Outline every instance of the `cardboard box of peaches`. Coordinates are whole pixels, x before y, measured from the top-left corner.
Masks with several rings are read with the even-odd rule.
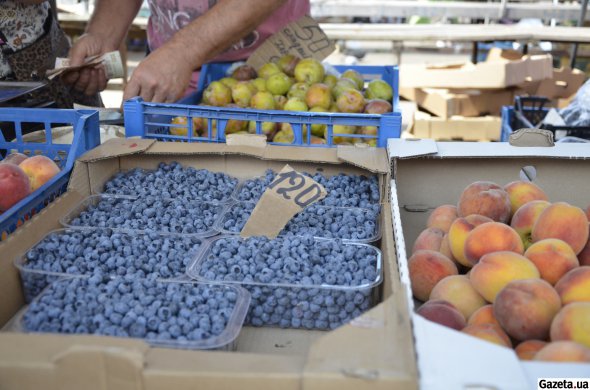
[[[590,184],[586,178],[590,163],[590,150],[582,144],[557,144],[552,147],[518,147],[505,143],[493,144],[389,139],[388,149],[392,164],[392,214],[401,276],[414,300],[407,303],[415,313],[412,318],[421,388],[463,388],[476,385],[496,389],[536,388],[538,379],[544,377],[585,378],[590,372],[590,251],[587,208],[590,203]]]

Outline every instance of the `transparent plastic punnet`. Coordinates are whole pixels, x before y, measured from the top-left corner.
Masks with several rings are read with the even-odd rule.
[[[66,229],[53,230],[47,234],[21,257],[15,259],[14,264],[19,269],[26,303],[30,302],[53,281],[68,275],[82,275],[113,276],[134,275],[138,278],[151,277],[162,280],[186,279],[186,270],[197,255],[203,243],[203,239],[179,234],[165,234],[130,232],[117,232],[110,229]]]
[[[359,316],[378,301],[378,286],[382,280],[382,265],[381,252],[371,245],[305,237],[289,237],[270,240],[260,237],[245,239],[235,236],[221,236],[208,240],[194,263],[189,266],[187,272],[190,277],[199,281],[239,284],[251,293],[251,304],[245,324],[255,326],[273,326],[291,328],[326,330],[333,329]],[[354,257],[353,261],[341,261],[328,255],[333,248],[342,248],[341,252]],[[305,248],[290,250],[300,242],[304,243]]]
[[[53,282],[37,296],[25,310],[21,311],[13,321],[12,331],[72,334],[85,334],[134,338],[142,339],[152,346],[165,348],[234,350],[237,345],[236,339],[240,332],[249,306],[250,294],[243,288],[233,285],[172,281],[163,281],[115,278],[94,284],[89,277],[65,277]]]
[[[372,210],[360,208],[336,207],[312,205],[293,217],[279,235],[284,236],[288,234],[297,235],[310,234],[317,238],[340,239],[346,242],[371,243],[376,241],[381,237],[380,220],[380,212]],[[216,229],[223,234],[239,234],[245,225],[249,216],[256,206],[255,202],[237,202],[227,206],[217,224]],[[380,205],[374,205],[375,210],[379,210]]]
[[[208,237],[217,234],[215,227],[221,217],[224,206],[222,204],[206,202],[190,202],[166,199],[153,199],[152,204],[147,204],[145,198],[115,195],[91,195],[83,200],[67,212],[60,220],[61,224],[66,227],[78,228],[82,227],[101,228],[107,228],[119,231],[170,233]],[[93,218],[93,213],[101,214],[101,219]]]
[[[95,189],[94,192],[99,194],[120,195],[136,197],[140,198],[150,196],[154,196],[160,199],[171,199],[189,202],[197,201],[215,203],[224,203],[231,199],[239,183],[239,179],[222,172],[215,172],[181,165],[175,161],[169,164],[160,163],[158,169],[150,169],[136,168],[120,172],[114,175],[105,183],[101,189]],[[220,188],[216,187],[221,179],[227,186]],[[149,187],[158,189],[155,191],[149,191]],[[217,183],[211,181],[216,179]]]

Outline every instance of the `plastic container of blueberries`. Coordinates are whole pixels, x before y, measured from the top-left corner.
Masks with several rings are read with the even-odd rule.
[[[249,291],[251,295],[250,309],[245,321],[245,325],[291,328],[298,327],[281,324],[270,313],[267,321],[255,322],[253,317],[257,306],[263,307],[269,301],[269,297],[276,294],[280,288],[289,298],[289,303],[285,308],[285,312],[279,315],[281,320],[285,320],[288,316],[287,312],[291,313],[295,310],[301,309],[302,317],[306,316],[305,312],[308,311],[317,317],[319,312],[313,313],[311,307],[306,311],[304,307],[313,301],[312,293],[316,295],[320,294],[325,297],[330,296],[335,302],[340,299],[346,301],[356,299],[359,294],[364,298],[357,306],[363,308],[357,312],[352,312],[347,316],[335,321],[329,322],[324,326],[318,326],[317,322],[312,326],[299,326],[298,328],[310,330],[331,330],[352,320],[379,302],[379,286],[383,280],[382,259],[381,251],[376,247],[362,243],[345,243],[341,241],[315,238],[315,242],[326,241],[334,241],[346,246],[365,247],[370,249],[376,253],[375,279],[361,285],[349,286],[322,284],[308,285],[288,283],[273,283],[249,282],[226,280],[221,281],[209,280],[200,273],[203,263],[210,254],[210,252],[216,241],[223,239],[227,239],[244,241],[245,239],[235,235],[221,235],[207,240],[195,260],[187,269],[187,274],[190,278],[199,282],[212,283],[237,284]],[[321,306],[321,311],[330,312],[336,305],[326,305]],[[286,240],[283,238],[275,238],[273,242]],[[306,292],[305,296],[300,295],[302,291]]]
[[[139,200],[139,198],[125,195],[111,195],[103,194],[101,195],[91,195],[82,200],[68,211],[66,213],[60,220],[61,225],[65,227],[77,229],[80,228],[105,228],[120,232],[148,232],[148,230],[142,229],[134,229],[126,227],[107,227],[84,225],[75,225],[71,222],[91,206],[95,206],[104,199],[123,200]],[[204,238],[213,236],[218,234],[216,227],[223,213],[225,206],[224,204],[207,202],[200,202],[200,204],[206,203],[218,209],[217,216],[210,228],[204,231],[195,233],[173,232],[162,230],[161,231],[157,230],[154,232],[165,234],[179,234]],[[189,208],[191,204],[186,204],[185,208]],[[164,198],[163,202],[170,201],[165,199]],[[149,232],[153,232],[151,229]]]
[[[223,211],[221,216],[217,221],[214,227],[219,233],[229,235],[235,235],[240,233],[240,231],[231,231],[224,228],[225,223],[229,217],[232,208],[241,205],[247,205],[254,209],[256,202],[240,201],[228,204],[227,204]],[[327,237],[320,234],[314,236],[315,238],[322,239],[342,240],[343,242],[362,243],[372,243],[377,241],[382,237],[380,219],[378,216],[375,222],[375,229],[372,235],[364,239],[358,239],[335,237]],[[318,206],[315,207],[328,210],[331,209],[360,210],[366,214],[370,212],[369,210],[361,208],[346,207]],[[283,237],[288,232],[282,231],[279,235],[279,237]]]
[[[33,249],[47,237],[52,234],[61,234],[67,232],[72,232],[84,234],[88,234],[97,231],[108,231],[125,235],[144,235],[149,233],[141,232],[123,232],[105,228],[83,228],[79,229],[63,228],[50,231],[38,241],[22,256],[15,259],[14,262],[15,267],[19,270],[25,302],[31,302],[35,297],[39,295],[44,288],[52,282],[63,277],[82,276],[87,276],[87,274],[71,274],[64,272],[44,271],[46,270],[32,268],[26,257],[27,253]],[[187,254],[188,260],[187,262],[189,266],[202,248],[205,242],[204,238],[187,236],[180,234],[156,234],[162,237],[173,237],[186,238],[200,242],[199,249],[191,251]],[[187,280],[186,271],[172,277],[165,278],[163,277],[158,280],[167,281]]]
[[[145,338],[137,340],[142,340],[153,347],[198,350],[209,350],[232,351],[237,350],[237,338],[242,328],[250,303],[250,294],[247,290],[236,285],[223,284],[217,283],[207,283],[191,281],[158,281],[157,284],[178,283],[189,285],[207,285],[212,288],[236,292],[236,302],[226,327],[221,334],[209,338],[204,340],[157,340]],[[49,284],[30,304],[16,314],[10,322],[10,331],[14,332],[29,333],[36,333],[26,329],[24,323],[24,317],[29,307],[37,302],[45,295],[51,293]],[[51,284],[60,283],[66,283],[73,278],[88,278],[85,276],[66,276],[55,280]],[[98,337],[103,335],[91,333],[79,333]],[[106,302],[112,304],[116,301],[112,299]]]
[[[224,204],[233,199],[237,198],[236,192],[241,183],[241,180],[233,176],[225,174],[228,176],[236,180],[236,183],[233,191],[226,196],[219,200],[211,201],[208,203],[219,204]],[[137,198],[141,196],[138,194],[125,194],[121,192],[114,191],[110,192],[105,191],[104,185],[100,190],[94,189],[92,194],[97,195],[122,196],[133,198]],[[155,172],[158,170],[156,169],[135,168],[119,172],[120,173],[129,173],[134,171],[138,171],[146,173]],[[194,198],[189,201],[197,201],[202,202],[201,198]],[[175,197],[168,198],[166,197],[160,197],[160,199],[174,199]],[[110,179],[106,181],[109,181],[114,178],[114,174]]]

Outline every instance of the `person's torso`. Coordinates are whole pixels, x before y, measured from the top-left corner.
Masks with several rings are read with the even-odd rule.
[[[25,5],[17,1],[7,0],[0,0],[0,79],[7,76],[11,73],[11,69],[3,53],[9,53],[21,50],[34,42],[45,33],[44,29],[45,23],[48,16],[50,7],[47,1],[40,4],[29,5]]]
[[[216,4],[217,0],[148,0],[151,13],[148,28],[148,41],[150,50],[155,50],[166,42],[179,30],[195,19],[201,16]],[[212,62],[227,61],[234,61],[246,59],[256,48],[270,36],[278,31],[287,24],[298,19],[304,15],[309,14],[309,0],[289,0],[282,7],[278,9],[254,31],[236,43],[226,51],[215,58]]]

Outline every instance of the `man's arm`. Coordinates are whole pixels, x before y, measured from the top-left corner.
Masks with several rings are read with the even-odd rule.
[[[287,0],[222,0],[203,15],[190,23],[179,31],[164,45],[150,54],[138,67],[134,72],[124,94],[124,99],[139,95],[146,101],[169,102],[177,100],[182,94],[187,86],[193,71],[222,52],[252,31]]]
[[[70,50],[69,58],[72,66],[82,65],[87,57],[103,54],[110,51],[118,50],[127,33],[130,25],[141,7],[142,0],[97,0],[95,9],[86,29],[86,33],[79,38]],[[65,82],[74,86],[74,88],[87,94],[92,95],[106,88],[107,80],[103,70],[99,69],[82,69],[84,70],[70,72],[62,76]]]

